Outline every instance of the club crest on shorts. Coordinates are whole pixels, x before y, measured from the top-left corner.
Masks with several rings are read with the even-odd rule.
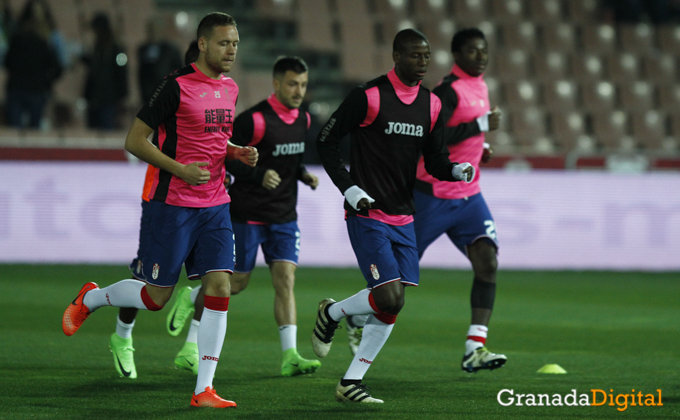
[[[160,268],[158,264],[156,262],[153,266],[152,271],[152,277],[153,279],[157,279],[159,274],[159,270]]]
[[[372,275],[375,280],[378,280],[380,277],[377,267],[375,264],[371,264],[370,266],[370,270]]]

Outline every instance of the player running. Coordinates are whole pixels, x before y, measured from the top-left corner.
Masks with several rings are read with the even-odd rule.
[[[346,222],[351,243],[361,271],[367,282],[367,288],[339,303],[331,299],[323,299],[319,305],[316,325],[312,337],[313,348],[319,357],[325,357],[330,349],[335,331],[343,317],[355,315],[368,315],[361,342],[348,370],[336,388],[335,396],[338,401],[383,403],[368,393],[362,379],[390,335],[397,317],[404,304],[405,286],[419,284],[418,254],[413,223],[413,189],[419,155],[423,154],[427,171],[443,181],[472,181],[475,168],[468,163],[457,164],[450,162],[441,133],[440,99],[420,85],[429,65],[430,47],[425,35],[415,30],[407,29],[397,33],[393,43],[394,68],[388,73],[354,89],[330,118],[317,139],[317,148],[326,171],[345,197]],[[344,167],[338,143],[347,134],[351,135],[350,172]]]
[[[235,103],[239,94],[236,83],[221,73],[230,71],[238,49],[239,37],[234,19],[225,13],[210,13],[201,20],[197,32],[200,55],[195,63],[180,70],[164,80],[149,101],[138,114],[126,138],[126,150],[159,169],[150,192],[149,211],[149,233],[140,250],[141,271],[146,284],[136,280],[123,280],[101,290],[94,282],[86,283],[63,315],[63,331],[68,336],[73,335],[92,312],[103,306],[131,307],[156,311],[162,309],[171,296],[185,260],[189,278],[201,277],[205,296],[204,309],[198,334],[199,365],[196,386],[190,402],[192,406],[235,407],[236,403],[220,398],[215,392],[212,383],[225,336],[230,292],[230,275],[234,268],[233,233],[229,212],[230,198],[222,184],[225,176],[224,159],[237,159],[254,166],[258,157],[256,148],[236,146],[230,143]],[[155,129],[159,131],[157,148],[146,140]]]
[[[433,91],[442,101],[441,117],[445,123],[444,136],[451,158],[472,162],[477,176],[471,183],[450,183],[437,180],[427,173],[423,159],[419,160],[414,196],[416,206],[415,227],[419,258],[423,255],[428,246],[440,236],[446,234],[456,247],[468,257],[475,273],[470,297],[472,317],[465,344],[465,354],[461,364],[463,371],[474,372],[483,369],[495,369],[503,366],[507,359],[505,355],[492,353],[485,348],[489,322],[495,299],[498,244],[494,220],[481,193],[479,182],[479,161],[489,161],[493,151],[485,141],[485,133],[499,128],[501,113],[498,108],[490,109],[488,89],[482,75],[488,62],[488,46],[484,34],[476,28],[468,28],[457,32],[452,39],[451,48],[455,62],[450,74],[444,78]]]

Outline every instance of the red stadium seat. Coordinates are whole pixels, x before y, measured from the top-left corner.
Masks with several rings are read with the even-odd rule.
[[[523,145],[532,145],[537,138],[546,136],[547,132],[546,127],[546,113],[537,107],[530,107],[514,111],[510,116],[510,122],[514,136],[518,144]]]
[[[488,19],[489,0],[463,0],[453,2],[453,19],[458,23],[467,26],[474,26]]]
[[[514,81],[528,78],[530,74],[529,67],[529,56],[524,50],[516,50],[506,51],[496,50],[499,52],[496,55],[491,57],[490,62],[494,62],[493,69],[493,76],[502,81]]]
[[[519,49],[527,51],[531,51],[536,49],[536,30],[535,25],[531,22],[526,21],[518,24],[514,22],[505,24],[501,26],[501,31],[503,39],[503,44],[505,48],[514,49]]]
[[[552,135],[558,145],[566,151],[576,146],[578,138],[586,134],[586,120],[584,115],[577,111],[559,112],[561,111],[553,111],[549,117],[550,124]]]

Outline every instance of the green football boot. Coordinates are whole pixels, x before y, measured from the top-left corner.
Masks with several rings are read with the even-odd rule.
[[[305,359],[300,356],[295,348],[290,348],[283,353],[283,359],[281,367],[281,372],[282,376],[294,376],[304,374],[313,373],[317,371],[321,365],[321,362],[317,360],[311,360]]]
[[[137,378],[137,374],[133,356],[134,348],[132,347],[133,343],[131,337],[126,339],[119,337],[117,333],[112,333],[110,340],[110,348],[113,355],[115,368],[121,377],[126,378],[133,379]]]
[[[193,314],[195,309],[190,297],[192,289],[189,285],[179,290],[177,297],[167,316],[167,331],[172,336],[178,336],[182,330],[187,320],[190,319]]]
[[[176,368],[188,370],[192,372],[197,375],[198,373],[198,366],[199,356],[197,343],[193,343],[185,342],[183,347],[177,355],[174,362]]]

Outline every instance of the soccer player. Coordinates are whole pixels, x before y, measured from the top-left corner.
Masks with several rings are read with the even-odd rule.
[[[419,160],[414,196],[416,206],[415,227],[419,258],[423,255],[428,246],[444,233],[470,261],[474,272],[470,303],[472,317],[465,344],[465,352],[462,362],[462,369],[469,372],[475,372],[481,369],[494,369],[503,366],[507,360],[505,355],[492,353],[485,348],[489,322],[495,299],[497,261],[496,257],[498,246],[494,220],[480,191],[479,178],[479,161],[489,161],[493,151],[485,141],[485,132],[496,130],[500,123],[501,113],[497,107],[490,109],[488,89],[483,77],[489,56],[487,42],[483,33],[474,27],[458,31],[452,38],[451,49],[455,62],[450,74],[445,77],[433,91],[440,98],[442,105],[441,116],[445,124],[444,137],[451,157],[472,163],[478,176],[471,183],[453,183],[443,182],[427,174],[424,159]]]
[[[166,78],[138,114],[126,138],[126,150],[158,169],[150,192],[148,236],[140,244],[140,268],[144,281],[124,280],[102,289],[92,282],[86,283],[64,313],[62,324],[66,336],[73,335],[92,312],[103,306],[131,307],[156,311],[162,309],[171,296],[185,260],[189,278],[201,277],[205,296],[204,309],[198,334],[199,363],[197,383],[191,401],[191,406],[236,407],[236,403],[220,398],[215,392],[212,383],[225,336],[230,289],[230,275],[233,271],[233,233],[229,212],[229,196],[223,186],[225,159],[237,159],[254,166],[258,156],[256,148],[236,146],[230,143],[235,103],[238,96],[238,85],[221,73],[230,71],[237,52],[239,37],[235,20],[225,13],[209,13],[201,21],[196,32],[200,53],[197,61]],[[156,148],[146,139],[155,129],[159,132]]]
[[[110,338],[109,344],[114,360],[114,365],[117,371],[122,378],[136,379],[137,375],[133,352],[132,331],[138,310],[137,308],[120,308],[116,325],[116,331]],[[138,254],[129,267],[133,278],[144,281],[139,251],[147,247],[142,245],[142,241],[146,240],[149,226],[148,203],[150,199],[149,195],[158,171],[153,165],[148,165],[144,183],[142,198],[142,211],[140,227]],[[188,368],[196,373],[198,368],[197,329],[188,336],[192,338],[186,340],[191,343],[184,346],[193,349],[188,356],[191,360],[181,357],[179,367]],[[200,51],[196,41],[192,41],[185,54],[185,66],[197,61]],[[188,310],[178,311],[175,304],[169,320],[175,320],[183,325],[194,309],[193,304]],[[178,300],[190,300],[192,295],[195,301],[198,293],[191,295],[191,287],[184,287],[178,293]],[[201,294],[196,312],[199,320],[202,313],[203,303]],[[158,131],[154,131],[154,143],[158,143]],[[170,334],[179,335],[179,330],[175,329],[178,334],[173,334],[173,330],[169,327]]]
[[[329,119],[317,140],[317,149],[327,173],[345,197],[346,222],[351,243],[361,271],[367,282],[367,288],[340,302],[329,299],[322,300],[319,305],[316,325],[312,337],[313,348],[318,357],[325,357],[330,349],[335,330],[343,317],[355,315],[368,315],[361,342],[348,370],[336,388],[335,396],[338,401],[383,403],[368,393],[362,379],[392,331],[397,316],[404,304],[405,286],[419,284],[418,255],[413,224],[413,193],[418,157],[423,154],[428,172],[445,181],[472,181],[475,168],[468,163],[455,164],[450,161],[441,134],[440,99],[420,85],[430,61],[430,47],[426,36],[413,29],[406,29],[397,34],[393,43],[394,68],[390,72],[354,89]],[[350,172],[344,167],[338,143],[347,134],[351,135]]]
[[[258,248],[261,247],[270,270],[275,291],[274,310],[283,352],[281,371],[283,377],[315,372],[322,364],[317,360],[308,360],[301,357],[296,348],[296,306],[294,292],[295,271],[298,259],[300,235],[296,212],[298,180],[315,190],[318,184],[318,178],[307,171],[302,162],[305,147],[304,142],[310,123],[310,115],[299,110],[307,88],[308,80],[308,67],[300,57],[282,57],[276,61],[273,71],[274,94],[239,115],[234,122],[234,132],[232,140],[235,144],[257,146],[260,156],[257,169],[235,161],[226,162],[227,169],[236,179],[230,188],[232,221],[235,235],[236,251],[235,271],[231,278],[231,295],[237,294],[247,287],[255,264]],[[178,298],[175,305],[181,314],[194,307],[188,298],[182,300]],[[185,345],[175,361],[178,366],[184,363],[188,352]]]

